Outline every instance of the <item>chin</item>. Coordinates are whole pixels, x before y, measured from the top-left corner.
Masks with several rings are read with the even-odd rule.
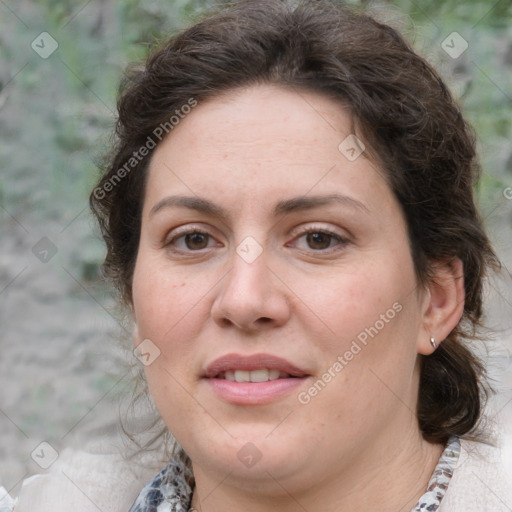
[[[252,435],[243,428],[239,428],[245,434],[241,437],[225,435],[223,439],[216,441],[211,439],[192,442],[193,448],[189,451],[184,447],[195,466],[202,466],[210,471],[214,471],[220,475],[219,480],[227,476],[240,487],[248,486],[246,490],[253,491],[255,483],[266,488],[268,492],[283,492],[282,488],[276,489],[275,481],[292,483],[299,474],[302,480],[312,466],[311,454],[306,447],[311,445],[305,440],[298,440],[292,443],[288,432],[282,431],[283,436],[269,435],[270,428],[252,429]]]

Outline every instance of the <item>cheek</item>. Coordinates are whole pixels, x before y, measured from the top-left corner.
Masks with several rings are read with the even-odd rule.
[[[181,350],[181,345],[189,346],[186,342],[197,335],[205,319],[209,315],[208,294],[215,282],[213,276],[203,276],[199,273],[182,272],[169,268],[160,262],[143,257],[138,260],[134,274],[133,285],[133,306],[139,341],[148,338],[158,346],[165,360],[172,348],[173,353]]]
[[[383,331],[400,320],[397,309],[402,309],[405,302],[409,300],[413,275],[407,268],[393,268],[393,264],[387,265],[385,269],[376,262],[365,261],[364,265],[354,265],[347,269],[341,269],[332,273],[313,286],[308,282],[296,294],[307,298],[307,305],[324,323],[332,335],[334,346],[339,345],[338,339],[342,339],[346,342],[357,337],[360,333],[364,333],[376,323],[378,331]]]
[[[389,258],[375,258],[371,263],[368,259],[363,266],[352,265],[349,272],[335,272],[315,293],[304,288],[303,292],[312,301],[307,305],[322,319],[324,326],[324,335],[315,337],[318,349],[322,354],[325,370],[335,375],[332,388],[338,390],[329,397],[349,407],[379,407],[382,395],[390,394],[380,379],[388,383],[391,389],[406,389],[409,385],[416,358],[416,341],[421,318],[412,263],[405,250],[403,257],[397,254],[394,262]],[[400,367],[409,369],[403,372],[395,372]],[[325,374],[322,380],[330,381],[330,376]],[[328,399],[327,392],[323,398]]]
[[[193,341],[199,335],[204,319],[208,313],[205,297],[207,283],[193,277],[181,275],[174,269],[170,271],[162,264],[148,258],[140,257],[135,268],[133,283],[133,306],[136,323],[136,346],[143,340],[148,339],[158,347],[159,353],[155,360],[144,368],[150,393],[158,409],[168,424],[172,424],[172,418],[166,417],[170,414],[180,417],[192,413],[197,415],[198,411],[194,409],[194,403],[186,390],[195,348]]]
[[[179,275],[167,272],[157,262],[143,256],[138,259],[133,278],[133,293],[134,313],[140,336],[160,341],[165,332],[172,329],[177,323],[179,317],[184,315],[189,305],[190,299],[186,296],[190,294],[190,290],[185,279],[181,279]]]

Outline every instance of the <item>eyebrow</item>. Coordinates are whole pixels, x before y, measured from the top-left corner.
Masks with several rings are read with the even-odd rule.
[[[175,196],[170,196],[166,197],[153,206],[149,213],[150,217],[164,209],[174,207],[181,207],[197,211],[217,217],[222,218],[227,218],[228,216],[224,210],[208,200],[202,198],[191,196],[181,196],[177,195]]]
[[[303,196],[281,201],[274,207],[274,215],[281,215],[289,213],[311,209],[336,203],[356,209],[369,214],[369,209],[361,202],[351,197],[338,194],[329,194],[331,195],[313,196]],[[149,215],[150,217],[167,208],[176,207],[181,207],[197,211],[220,218],[226,219],[230,217],[225,210],[208,200],[200,197],[174,195],[176,196],[168,196],[164,198],[151,208]]]
[[[274,214],[279,215],[304,210],[311,209],[322,206],[327,206],[331,204],[336,203],[356,209],[366,213],[370,213],[368,207],[361,202],[351,197],[339,194],[329,194],[331,195],[313,196],[303,196],[279,202],[274,209]]]

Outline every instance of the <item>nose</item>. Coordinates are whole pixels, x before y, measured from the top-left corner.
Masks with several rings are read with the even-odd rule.
[[[268,266],[264,253],[253,262],[247,262],[235,252],[233,256],[232,268],[219,284],[220,288],[212,306],[211,314],[215,322],[223,327],[235,327],[244,331],[256,331],[284,325],[290,319],[290,303],[285,285]]]

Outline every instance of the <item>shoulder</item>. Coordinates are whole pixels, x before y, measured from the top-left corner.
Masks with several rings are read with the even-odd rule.
[[[81,512],[118,512],[122,510],[128,510],[144,485],[162,466],[162,461],[157,457],[158,461],[146,454],[128,459],[118,452],[114,453],[103,447],[85,450],[75,450],[67,449],[61,452],[58,459],[46,473],[33,476],[24,481],[14,508],[14,512]]]
[[[510,454],[509,449],[501,442],[496,445],[491,445],[474,441],[461,440],[461,448],[459,457],[454,470],[453,475],[438,512],[509,512],[512,508],[512,478]]]
[[[14,501],[5,488],[0,485],[0,512],[12,512],[14,507],[15,502]]]

